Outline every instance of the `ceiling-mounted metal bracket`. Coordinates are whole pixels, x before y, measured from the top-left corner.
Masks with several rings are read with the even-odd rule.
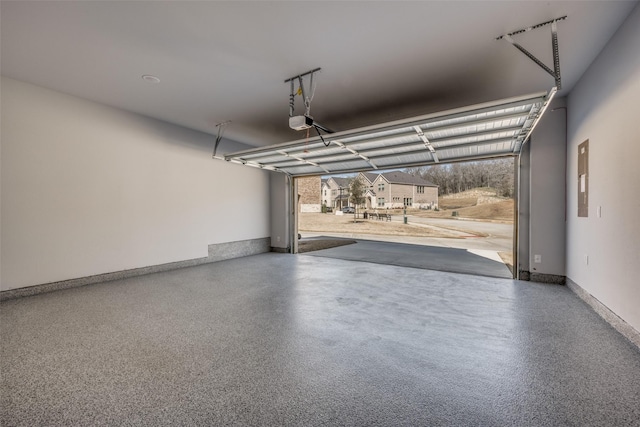
[[[231,123],[231,121],[229,120],[224,122],[216,124],[217,129],[218,127],[216,139],[214,143],[213,153],[212,154],[212,158],[216,158],[216,155],[218,147],[222,139],[225,127]]]
[[[561,78],[559,54],[557,30],[557,22],[564,20],[568,17],[565,16],[548,21],[529,27],[511,32],[497,37],[496,40],[506,40],[548,73],[554,77],[555,81],[555,86],[559,91],[561,88]],[[554,65],[553,70],[536,57],[530,52],[513,40],[511,36],[519,34],[543,27],[549,25],[551,26],[552,45]]]
[[[296,79],[299,84],[299,88],[304,101],[307,108],[309,107],[306,102],[305,90],[304,89],[303,78],[308,75],[311,75],[310,90],[313,90],[313,77],[314,73],[320,71],[322,68],[317,68],[306,72],[289,78],[284,81],[285,84],[290,82],[289,111],[289,115],[291,118],[294,114],[294,101],[296,93],[295,94],[294,85]],[[304,113],[308,115],[308,111]]]
[[[306,72],[286,79],[283,83],[290,83],[289,107],[290,127],[296,130],[305,130],[314,127],[323,143],[328,146],[320,132],[321,131],[329,134],[334,132],[334,131],[316,122],[310,115],[311,102],[315,93],[314,78],[314,74],[322,69],[316,68]],[[305,106],[304,116],[298,116],[294,117],[295,105],[295,99],[296,95],[301,95]],[[309,81],[309,92],[305,91],[304,80],[305,76],[310,76]],[[295,81],[298,80],[298,91],[295,90]],[[292,125],[292,119],[299,119],[294,121]]]
[[[289,78],[284,81],[284,83],[290,82],[290,81],[298,79],[314,73],[321,70],[321,68],[316,68],[314,69],[309,71],[295,76]]]

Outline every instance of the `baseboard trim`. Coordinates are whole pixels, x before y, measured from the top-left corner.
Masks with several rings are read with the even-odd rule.
[[[581,299],[586,303],[600,316],[615,329],[637,347],[640,349],[640,332],[626,322],[617,315],[593,296],[568,277],[566,281],[567,286]]]
[[[258,254],[270,251],[270,237],[208,245],[208,256],[206,257],[168,263],[96,275],[14,289],[7,290],[0,292],[0,301],[13,299],[93,284],[128,278],[189,267]]]
[[[525,270],[519,270],[518,272],[518,276],[519,280],[526,281],[530,281],[531,277],[531,273],[529,271]]]
[[[566,278],[565,276],[549,274],[531,272],[530,275],[530,281],[541,283],[564,285],[566,284]]]
[[[277,247],[271,247],[271,251],[277,253],[289,253],[291,252],[289,247],[285,248]]]
[[[527,281],[531,281],[541,283],[555,284],[564,285],[566,284],[566,277],[561,275],[556,275],[543,273],[531,272],[527,270],[519,270],[519,280]]]

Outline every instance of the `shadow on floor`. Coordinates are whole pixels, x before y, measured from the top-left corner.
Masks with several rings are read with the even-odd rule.
[[[347,260],[425,269],[457,273],[471,274],[499,278],[513,278],[511,271],[504,263],[496,260],[497,254],[492,251],[471,251],[463,249],[385,242],[366,240],[357,240],[355,245],[346,243],[339,246],[326,249],[306,251],[306,255]],[[324,241],[335,240],[339,242],[354,242],[347,240],[325,238],[318,238],[317,241]]]
[[[327,249],[342,246],[354,244],[357,242],[355,240],[335,238],[328,238],[321,237],[319,238],[306,239],[299,242],[298,247],[298,253],[304,253]]]

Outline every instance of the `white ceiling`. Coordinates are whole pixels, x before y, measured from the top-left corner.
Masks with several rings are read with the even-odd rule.
[[[317,90],[310,111],[318,123],[339,131],[491,100],[548,90],[554,83],[553,78],[506,42],[494,40],[501,34],[566,15],[568,19],[558,24],[563,90],[557,95],[562,96],[569,91],[635,5],[636,1],[568,1],[342,2],[313,1],[297,2],[212,2],[76,1],[63,2],[1,1],[1,69],[3,75],[209,133],[216,134],[215,124],[231,120],[224,137],[257,146],[298,139],[303,135],[288,128],[288,86],[283,80],[317,67],[323,68],[316,76]],[[517,36],[517,40],[552,67],[550,29],[546,27]],[[144,73],[158,76],[162,82],[155,86],[140,79]],[[296,100],[296,112],[303,112],[299,96]]]

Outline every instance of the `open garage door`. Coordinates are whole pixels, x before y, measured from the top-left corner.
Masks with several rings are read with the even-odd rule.
[[[555,92],[555,87],[548,93],[544,92],[451,110],[359,129],[329,134],[312,138],[231,153],[224,156],[225,160],[253,167],[285,173],[293,177],[330,174],[399,168],[474,160],[517,155],[544,112]]]
[[[541,118],[556,92],[555,87],[548,91],[445,111],[368,127],[227,154],[223,158],[228,161],[265,170],[281,172],[292,178],[358,172],[390,170],[411,167],[518,156],[533,130]],[[293,217],[290,222],[290,248],[293,253],[297,253],[297,241],[298,217],[296,208],[292,208]],[[297,206],[297,185],[291,185],[291,206]],[[517,265],[518,242],[515,238],[513,262]],[[517,214],[513,230],[518,236]]]
[[[514,210],[514,156],[506,158],[413,168],[405,171],[369,172],[350,175],[296,178],[298,205],[296,211],[299,236],[298,252],[314,256],[496,277],[513,278]],[[349,201],[346,208],[339,207],[342,201]],[[372,201],[362,196],[372,194]],[[317,206],[319,195],[323,206]]]

